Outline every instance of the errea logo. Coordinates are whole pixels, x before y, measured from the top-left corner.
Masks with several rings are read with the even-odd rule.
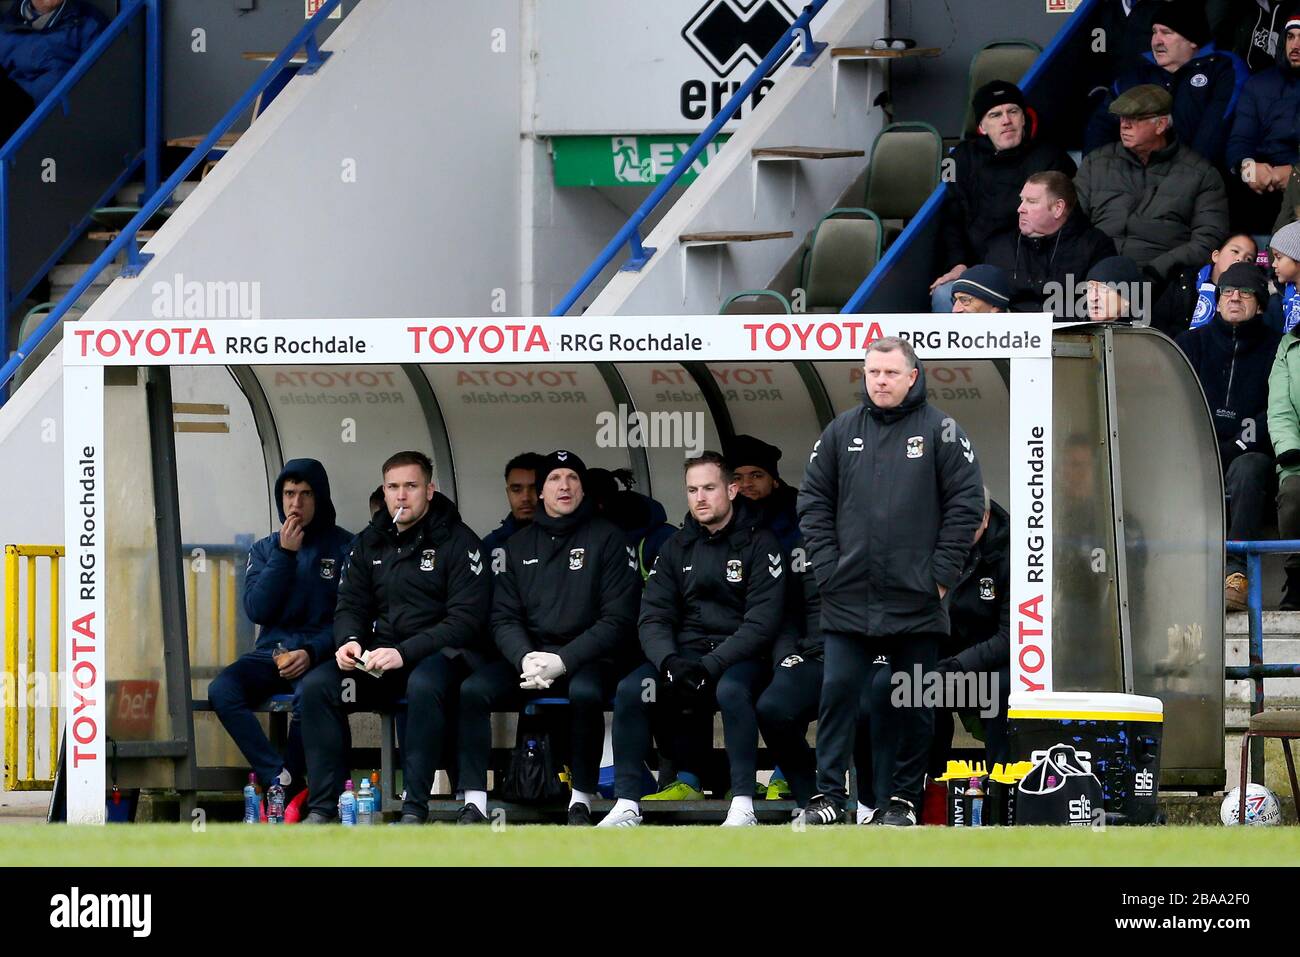
[[[151,936],[151,894],[82,894],[77,886],[73,886],[68,894],[57,894],[50,898],[51,909],[50,924],[52,928],[80,929],[85,928],[128,928],[134,937],[141,938]]]

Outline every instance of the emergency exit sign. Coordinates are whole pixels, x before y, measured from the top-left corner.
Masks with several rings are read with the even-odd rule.
[[[555,137],[552,141],[555,186],[643,186],[659,183],[688,150],[695,138],[694,134]],[[703,171],[730,137],[720,133],[701,153],[677,182],[689,184]]]

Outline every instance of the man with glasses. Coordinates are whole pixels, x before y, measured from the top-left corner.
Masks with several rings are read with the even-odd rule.
[[[1178,336],[1177,341],[1196,371],[1213,415],[1229,504],[1229,540],[1258,540],[1268,523],[1266,519],[1274,480],[1274,456],[1267,420],[1269,376],[1281,335],[1265,323],[1259,313],[1267,295],[1267,282],[1261,270],[1252,264],[1235,263],[1223,272],[1218,287],[1218,313],[1212,322]],[[1245,611],[1247,591],[1244,556],[1229,554],[1224,596],[1229,610]]]
[[[1209,161],[1180,141],[1174,129],[1174,99],[1163,88],[1151,84],[1134,87],[1115,100],[1109,110],[1120,120],[1120,142],[1105,145],[1086,156],[1074,183],[1081,208],[1097,228],[1113,239],[1120,255],[1130,257],[1157,286],[1153,293],[1158,296],[1179,269],[1202,265],[1228,232],[1228,201],[1222,178]]]
[[[1001,313],[1009,309],[1011,292],[1009,278],[1004,270],[994,265],[982,264],[966,270],[959,279],[952,283],[951,308],[952,313]]]

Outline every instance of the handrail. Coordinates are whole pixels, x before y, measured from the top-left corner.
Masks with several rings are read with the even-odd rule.
[[[751,74],[727,102],[719,113],[697,137],[686,152],[610,241],[551,313],[551,316],[564,316],[626,242],[632,255],[622,269],[638,272],[655,252],[655,248],[643,247],[638,230],[641,224],[734,114],[792,44],[796,35],[802,32],[804,51],[794,63],[800,66],[811,65],[826,44],[812,42],[810,22],[825,5],[828,0],[811,0],[808,4]]]
[[[99,255],[40,325],[0,368],[0,389],[7,385],[23,361],[58,323],[104,268],[112,262],[124,248],[127,252],[127,260],[120,273],[124,277],[138,276],[153,254],[141,253],[136,241],[138,230],[150,219],[213,148],[217,142],[252,104],[256,98],[278,75],[300,49],[306,49],[307,61],[297,70],[300,75],[314,74],[331,53],[319,49],[315,36],[316,29],[343,0],[326,0],[314,16],[299,30],[278,55],[262,72],[250,87],[222,117],[208,134],[150,197],[142,199],[141,208],[103,252]],[[158,0],[141,0],[147,4]]]
[[[28,284],[10,300],[9,261],[8,169],[19,149],[27,143],[57,108],[62,107],[66,116],[69,110],[67,97],[72,88],[84,77],[125,30],[137,13],[144,11],[146,22],[145,121],[145,196],[157,189],[160,161],[161,101],[161,40],[159,0],[127,0],[118,15],[111,20],[67,73],[40,102],[19,127],[0,148],[0,311],[6,321],[0,324],[0,356],[8,356],[8,315],[18,301],[44,273],[44,268],[27,280]],[[62,255],[84,226],[84,219],[70,233],[55,251],[51,261]],[[141,160],[138,155],[128,162],[126,172],[120,175],[110,188],[110,193],[119,188],[122,181],[135,170]]]

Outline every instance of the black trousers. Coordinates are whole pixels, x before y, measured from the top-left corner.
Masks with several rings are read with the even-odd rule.
[[[1277,498],[1279,536],[1286,541],[1300,538],[1300,476],[1294,475],[1282,478]],[[1300,555],[1287,555],[1285,566],[1289,578],[1300,571]]]
[[[282,768],[287,768],[297,784],[302,781],[305,769],[299,689],[305,676],[293,682],[282,678],[269,651],[255,650],[242,656],[225,668],[209,685],[208,698],[220,721],[256,774],[259,785],[266,788]],[[253,708],[274,694],[295,694],[284,756],[272,746]]]
[[[401,751],[405,792],[403,811],[425,818],[434,776],[451,742],[458,690],[470,670],[462,655],[451,659],[438,652],[423,659],[414,667],[387,671],[377,678],[355,671],[344,673],[332,659],[318,666],[305,677],[301,691],[305,746],[310,787],[309,810],[333,815],[349,773],[351,739],[347,714],[358,711],[391,710],[401,698],[407,697],[407,721]]]
[[[1246,453],[1232,460],[1225,474],[1225,491],[1229,498],[1229,518],[1228,539],[1234,541],[1259,540],[1268,524],[1267,517],[1275,471],[1273,459],[1262,453]],[[1245,555],[1227,554],[1226,565],[1228,574],[1245,572]]]
[[[519,710],[529,700],[541,697],[567,697],[570,702],[571,731],[570,739],[572,782],[576,790],[593,793],[597,790],[604,739],[604,711],[616,684],[616,669],[607,662],[593,662],[560,677],[547,690],[529,691],[520,689],[519,669],[505,660],[498,659],[474,672],[461,686],[459,728],[460,785],[465,790],[487,790],[487,773],[491,750],[491,715],[494,711]]]
[[[817,753],[817,791],[842,804],[847,800],[846,773],[855,748],[859,702],[864,689],[870,689],[873,713],[881,715],[880,742],[895,751],[890,774],[889,796],[909,800],[919,811],[924,789],[924,780],[934,726],[933,709],[924,707],[919,686],[895,704],[893,685],[873,680],[872,663],[879,653],[889,658],[893,675],[904,674],[909,680],[919,665],[922,675],[935,669],[940,635],[923,633],[886,637],[871,637],[829,632],[825,636],[825,671],[818,720]]]
[[[957,712],[979,714],[985,736],[985,759],[989,770],[996,763],[1007,763],[1010,759],[1010,752],[1007,719],[1007,709],[1010,690],[1010,670],[1007,666],[995,672],[989,673],[987,680],[982,673],[970,672],[964,674],[975,676],[977,689],[981,681],[996,682],[993,688],[997,693],[996,713],[990,717],[979,713],[979,709],[958,707]],[[935,727],[929,766],[931,777],[937,776],[944,771],[951,752],[953,734],[955,729],[953,707],[942,707],[935,710]]]
[[[664,693],[663,683],[653,664],[646,662],[619,681],[615,701],[613,728],[616,798],[637,800],[643,797],[642,768],[650,753],[653,738],[659,737],[661,748],[668,751],[679,768],[699,772],[708,765],[713,741],[713,714],[721,711],[732,794],[738,796],[753,795],[757,769],[758,729],[756,703],[767,679],[768,665],[753,660],[736,663],[724,671],[716,685],[699,698],[686,698]],[[683,649],[682,655],[697,658]]]

